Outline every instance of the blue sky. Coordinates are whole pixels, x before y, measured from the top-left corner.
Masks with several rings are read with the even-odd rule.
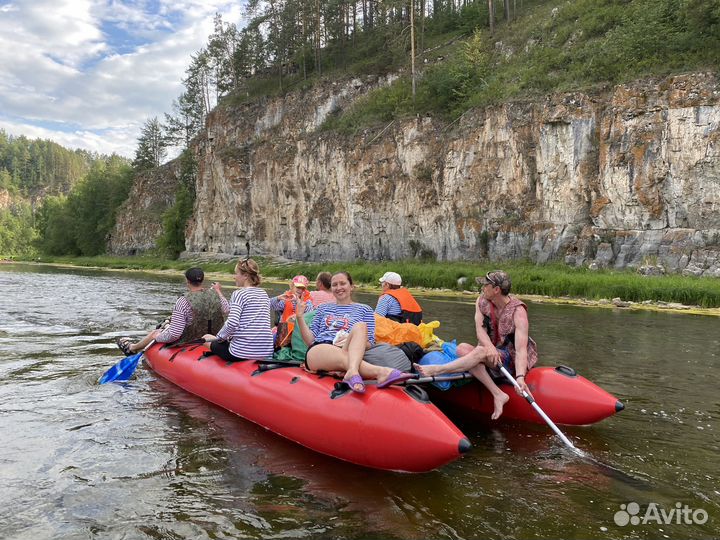
[[[182,93],[181,80],[192,53],[204,46],[212,30],[214,13],[221,13],[224,20],[241,26],[241,1],[213,0],[0,0],[0,128],[11,134],[53,140],[69,148],[79,148],[108,154],[113,152],[129,157],[133,157],[140,128],[146,119],[171,111],[172,101]]]

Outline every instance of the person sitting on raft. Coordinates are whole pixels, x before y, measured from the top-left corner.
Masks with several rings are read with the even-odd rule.
[[[457,346],[458,359],[443,365],[415,365],[416,370],[422,374],[428,376],[467,371],[477,378],[492,394],[494,401],[494,411],[491,417],[494,420],[500,417],[504,406],[509,398],[495,383],[491,376],[502,377],[501,373],[495,368],[501,364],[515,376],[520,387],[516,392],[521,395],[523,390],[530,393],[524,379],[528,372],[538,360],[536,343],[529,337],[529,325],[526,305],[514,296],[510,296],[511,280],[507,273],[499,270],[487,273],[483,278],[475,279],[481,287],[482,295],[476,300],[475,322],[478,345],[474,347],[466,342]]]
[[[171,315],[169,326],[164,329],[157,329],[150,332],[138,342],[133,343],[129,337],[122,337],[117,340],[117,344],[123,353],[128,356],[144,349],[153,339],[160,343],[176,343],[180,345],[200,338],[209,331],[215,332],[221,328],[229,311],[229,304],[222,294],[219,284],[213,284],[212,290],[203,288],[204,274],[202,268],[194,267],[185,271],[186,285],[189,291],[179,298],[176,302]]]
[[[270,302],[271,310],[280,314],[278,323],[282,323],[294,320],[297,302],[299,297],[310,304],[311,308],[315,305],[311,298],[311,296],[307,289],[309,282],[308,278],[303,275],[298,275],[292,278],[290,289],[282,294],[272,298]]]
[[[348,272],[337,272],[332,277],[330,286],[336,302],[323,304],[318,307],[311,328],[305,321],[303,316],[308,303],[300,299],[297,308],[297,326],[300,330],[304,342],[309,346],[306,354],[305,367],[312,371],[345,371],[344,380],[354,392],[365,393],[363,378],[377,380],[379,388],[384,388],[394,383],[407,379],[409,375],[391,368],[372,365],[363,360],[364,353],[375,341],[375,323],[372,309],[368,305],[352,302],[353,280]]]
[[[236,264],[234,280],[239,289],[233,292],[230,302],[229,315],[226,322],[216,335],[207,334],[202,337],[209,343],[211,352],[227,361],[258,360],[271,356],[273,352],[273,337],[270,325],[270,302],[267,293],[260,287],[261,279],[259,267],[253,259],[243,259]]]
[[[335,299],[331,291],[331,282],[332,274],[329,272],[325,271],[319,273],[316,278],[316,291],[310,292],[310,296],[313,306],[316,307],[324,303],[335,302]]]
[[[422,309],[418,303],[407,288],[402,287],[402,278],[398,273],[392,272],[386,272],[379,280],[382,287],[383,294],[379,297],[375,312],[379,315],[401,323],[410,323],[418,325],[422,322]]]

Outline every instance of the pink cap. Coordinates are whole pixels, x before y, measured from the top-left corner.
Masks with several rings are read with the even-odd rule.
[[[309,282],[308,278],[303,275],[298,275],[294,277],[293,276],[292,282],[296,287],[308,288]]]

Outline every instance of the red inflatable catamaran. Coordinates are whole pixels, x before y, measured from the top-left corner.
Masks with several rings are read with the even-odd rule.
[[[470,441],[434,404],[423,389],[413,384],[382,389],[369,385],[365,394],[357,394],[331,377],[320,377],[293,366],[262,365],[250,361],[228,364],[216,356],[205,356],[205,347],[191,346],[181,349],[156,344],[146,351],[146,362],[158,374],[186,390],[289,439],[318,452],[360,465],[379,469],[412,472],[430,471],[456,459],[470,448]],[[541,367],[529,371],[527,382],[537,402],[556,423],[578,425],[595,423],[623,409],[623,405],[613,396],[568,368]],[[486,418],[492,410],[492,400],[488,392],[475,380],[447,391],[431,390],[432,400],[465,413]],[[501,386],[510,397],[501,418],[536,422],[542,422],[536,411],[509,386]]]
[[[412,472],[423,472],[437,468],[457,458],[470,448],[470,442],[463,434],[422,392],[401,387],[382,389],[368,386],[365,394],[354,393],[345,385],[336,386],[337,380],[308,373],[297,367],[270,369],[250,361],[228,364],[216,356],[204,356],[204,347],[171,348],[156,344],[146,351],[147,362],[155,372],[184,389],[304,446],[327,455],[372,468]]]
[[[572,368],[565,366],[553,367],[536,367],[528,372],[526,383],[540,408],[558,425],[587,425],[596,423],[624,409],[624,404],[614,396],[575,372]],[[469,383],[444,392],[431,386],[430,395],[434,402],[466,416],[482,416],[491,414],[494,407],[492,396],[479,382],[473,380]],[[500,380],[500,388],[506,392],[510,399],[505,405],[500,420],[515,420],[539,423],[545,423],[524,398],[518,395],[508,383]]]

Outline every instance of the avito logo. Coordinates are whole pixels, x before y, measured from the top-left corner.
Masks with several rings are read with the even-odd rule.
[[[620,505],[620,510],[614,514],[614,521],[618,526],[655,524],[659,525],[680,524],[696,524],[703,525],[708,521],[709,517],[707,512],[703,509],[693,509],[686,505],[680,502],[675,503],[675,507],[667,511],[658,504],[653,502],[649,503],[644,513],[641,513],[641,508],[639,504],[635,502]]]

